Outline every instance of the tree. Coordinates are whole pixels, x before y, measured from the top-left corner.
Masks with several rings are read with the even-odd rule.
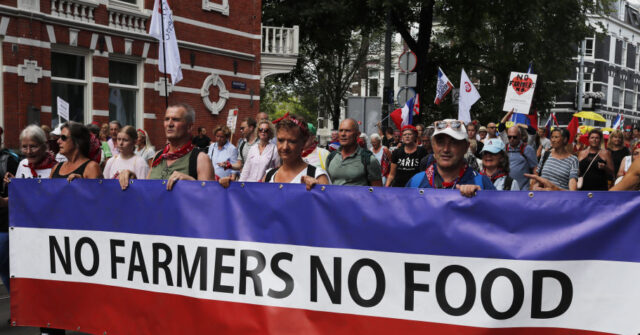
[[[533,61],[534,73],[538,74],[538,82],[532,107],[543,112],[550,108],[555,97],[563,94],[568,88],[564,81],[571,77],[575,64],[572,58],[576,56],[578,43],[585,38],[594,34],[595,30],[588,22],[588,13],[607,13],[611,0],[584,0],[560,1],[532,0],[528,1],[492,0],[485,1],[469,0],[373,0],[379,11],[390,11],[391,20],[409,48],[416,53],[418,60],[417,68],[418,86],[416,90],[422,97],[421,110],[428,121],[457,116],[457,109],[448,98],[443,106],[436,107],[427,96],[435,91],[437,68],[442,67],[456,86],[462,67],[478,84],[482,99],[472,108],[472,116],[484,122],[498,120],[503,113],[502,109],[509,73],[513,71],[526,72],[529,63]],[[434,34],[434,22],[440,32]]]
[[[289,85],[311,87],[317,92],[318,106],[332,117],[334,130],[338,127],[340,110],[355,74],[366,59],[371,35],[380,21],[375,12],[370,15],[360,15],[360,13],[371,13],[370,9],[366,1],[350,0],[329,0],[320,2],[308,0],[263,0],[263,19],[265,23],[288,26],[300,25],[300,51],[298,64],[293,76],[282,76]]]

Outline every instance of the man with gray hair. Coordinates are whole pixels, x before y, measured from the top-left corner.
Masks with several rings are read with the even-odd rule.
[[[171,190],[174,184],[179,180],[215,180],[215,175],[211,160],[205,151],[200,151],[195,147],[191,141],[191,135],[193,126],[195,119],[195,112],[191,106],[182,103],[169,106],[166,111],[164,121],[165,134],[168,142],[165,148],[157,153],[152,162],[152,168],[147,176],[136,176],[132,171],[126,170],[121,172],[119,178],[121,187],[123,190],[128,187],[130,179],[140,178],[168,180],[167,185],[167,190]]]

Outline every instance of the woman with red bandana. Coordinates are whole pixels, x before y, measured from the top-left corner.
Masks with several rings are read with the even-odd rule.
[[[4,177],[4,182],[9,183],[12,178],[49,178],[53,166],[57,163],[54,158],[54,154],[48,150],[46,134],[41,128],[35,125],[32,125],[25,128],[20,134],[21,151],[26,158],[19,162],[18,167],[14,176],[11,172],[7,172]],[[0,276],[5,286],[9,289],[8,236],[6,230],[6,226],[0,234]],[[8,207],[8,198],[1,198],[0,207]]]

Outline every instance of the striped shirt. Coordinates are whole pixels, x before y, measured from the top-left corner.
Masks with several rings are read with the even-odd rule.
[[[542,167],[542,162],[545,160],[541,158],[537,168],[537,171],[540,176],[547,179],[560,188],[567,190],[569,189],[569,183],[570,179],[578,179],[578,160],[576,156],[572,155],[563,159],[557,159],[551,154]]]

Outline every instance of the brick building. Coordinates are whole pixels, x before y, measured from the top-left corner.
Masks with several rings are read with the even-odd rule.
[[[0,93],[0,125],[5,128],[6,147],[17,147],[19,131],[30,123],[54,125],[58,123],[56,100],[58,96],[70,103],[70,119],[86,124],[95,121],[102,123],[117,119],[123,123],[147,130],[155,146],[159,147],[165,141],[162,122],[165,107],[164,76],[157,70],[158,43],[147,34],[154,0],[0,0]],[[261,27],[261,0],[214,0],[174,1],[170,3],[179,46],[184,79],[173,87],[169,85],[169,102],[187,102],[196,109],[196,126],[204,126],[210,130],[219,124],[225,124],[230,109],[239,109],[238,121],[259,111],[260,82],[264,75],[289,71],[297,58],[297,29]],[[260,64],[263,53],[268,62]]]

